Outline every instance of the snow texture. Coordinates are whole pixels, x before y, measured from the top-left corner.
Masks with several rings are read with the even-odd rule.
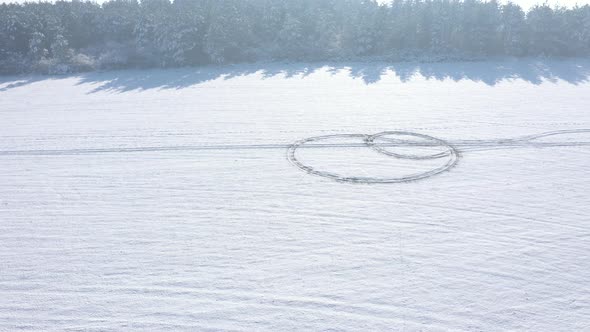
[[[4,77],[0,84],[0,331],[495,331],[582,331],[590,329],[590,123],[590,64],[584,60],[555,61],[521,60],[489,62],[424,64],[261,64],[190,69],[106,72],[64,77]],[[354,184],[305,173],[288,161],[292,143],[318,136],[341,135],[314,147],[297,149],[297,160],[317,170],[354,177],[397,177],[439,167],[449,152],[445,146],[420,137],[385,134],[367,142],[365,136],[387,131],[419,133],[443,140],[458,150],[458,163],[448,171],[417,181],[383,184]],[[401,159],[375,150],[400,155],[442,157]],[[559,131],[559,135],[531,136]]]

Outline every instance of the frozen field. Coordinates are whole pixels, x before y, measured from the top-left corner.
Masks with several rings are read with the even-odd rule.
[[[521,61],[438,64],[291,64],[249,65],[192,69],[104,72],[65,77],[0,77],[0,331],[563,331],[590,331],[590,131],[590,69],[590,61]],[[387,130],[427,134],[455,146],[458,163],[445,172],[413,182],[382,184],[355,184],[306,173],[290,160],[290,144],[310,137],[349,134],[373,135]],[[401,135],[386,135],[374,146],[388,152],[419,155],[442,154],[436,159],[400,159],[372,150],[363,136],[338,136],[312,141],[293,151],[304,170],[351,179],[401,178],[447,165],[448,148],[410,135],[397,147]],[[566,130],[562,134],[536,138],[529,135]]]

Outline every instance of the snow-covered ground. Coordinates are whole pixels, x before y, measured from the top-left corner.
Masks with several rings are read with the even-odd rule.
[[[588,60],[552,61],[524,60],[518,61],[431,64],[260,64],[192,69],[105,72],[63,77],[0,77],[0,330],[67,331],[218,331],[581,331],[590,329],[590,131],[590,65]],[[453,144],[460,154],[457,165],[443,173],[414,182],[387,184],[343,183],[302,171],[287,159],[289,144],[309,137],[340,134],[369,134],[400,130],[430,135]],[[434,167],[445,160],[398,160],[369,149],[361,136],[337,137],[315,142],[296,151],[298,160],[317,171],[362,178],[400,177]],[[384,146],[387,151],[428,154],[441,147],[407,145],[403,147]],[[525,136],[568,129],[562,135],[534,138]]]

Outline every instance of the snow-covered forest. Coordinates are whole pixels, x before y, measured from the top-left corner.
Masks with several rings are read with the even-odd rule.
[[[422,59],[437,60],[453,58],[461,59],[494,56],[590,56],[590,6],[567,8],[538,5],[526,12],[517,5],[475,0],[398,0],[386,5],[369,0],[173,0],[114,0],[101,4],[79,1],[61,1],[50,3],[0,4],[0,73],[9,74],[27,72],[62,73],[100,69],[138,67],[162,67],[274,60],[325,60],[378,59],[395,60]]]

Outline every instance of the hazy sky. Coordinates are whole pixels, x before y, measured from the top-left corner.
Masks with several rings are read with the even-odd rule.
[[[512,0],[512,2],[518,4],[522,7],[527,9],[536,4],[546,2],[551,5],[557,4],[570,7],[574,6],[576,4],[582,5],[586,4],[590,4],[590,0],[546,0],[548,1],[542,0]],[[27,1],[32,1],[30,0],[0,0],[0,3],[5,2],[5,3],[12,2],[16,2],[23,3]],[[390,0],[376,0],[379,2],[387,2]],[[100,3],[106,0],[93,0]],[[507,2],[507,0],[499,0],[502,2]]]

